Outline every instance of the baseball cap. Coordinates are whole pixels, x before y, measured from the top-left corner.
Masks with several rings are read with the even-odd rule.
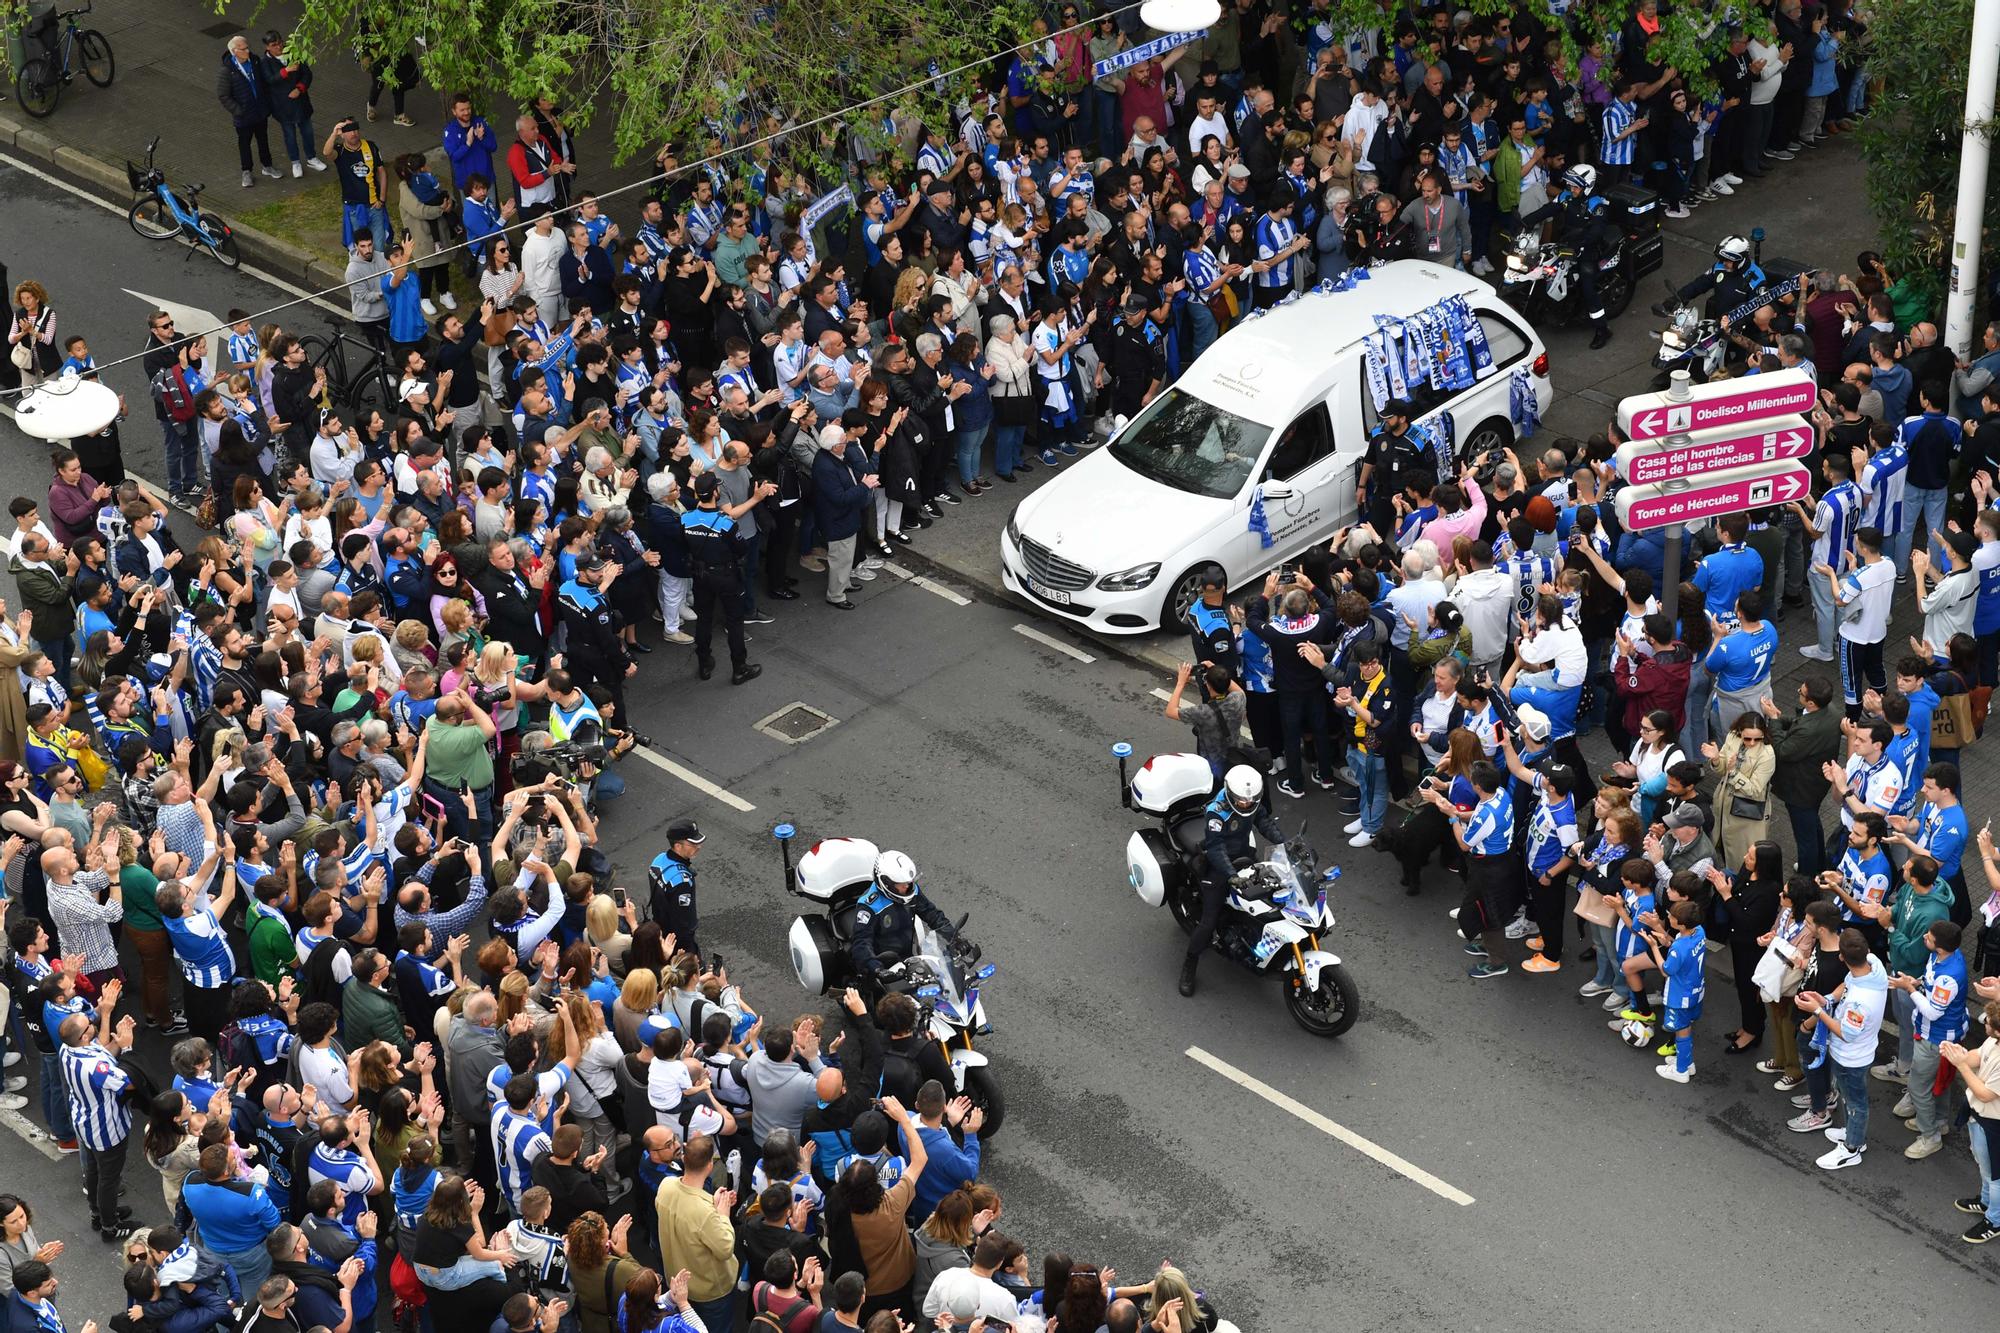
[[[1700,831],[1707,831],[1708,819],[1706,812],[1692,802],[1683,802],[1667,813],[1662,822],[1668,830],[1688,827],[1692,827]]]
[[[1977,548],[1978,543],[1971,533],[1960,531],[1952,531],[1942,535],[1943,543],[1961,560],[1970,560]]]
[[[1141,295],[1134,293],[1126,298],[1122,306],[1123,313],[1129,315],[1146,313],[1150,308],[1146,298]]]
[[[606,562],[601,556],[591,555],[579,560],[576,567],[579,573],[597,572],[605,568]]]
[[[669,843],[686,842],[698,845],[705,840],[696,821],[689,819],[677,821],[670,826],[667,833]]]
[[[697,499],[706,499],[715,495],[719,489],[719,479],[712,473],[704,473],[694,478],[692,488]]]
[[[1551,733],[1551,724],[1549,718],[1540,710],[1529,704],[1523,704],[1517,708],[1517,717],[1522,733],[1532,740],[1546,741]]]
[[[1251,172],[1247,166],[1239,162],[1231,165],[1228,170],[1227,174],[1230,179],[1245,180],[1250,178]]]

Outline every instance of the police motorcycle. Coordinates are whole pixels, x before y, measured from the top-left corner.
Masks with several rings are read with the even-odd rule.
[[[885,990],[906,990],[920,1006],[916,1029],[938,1043],[952,1070],[956,1095],[963,1095],[984,1112],[981,1140],[997,1134],[1005,1114],[1004,1098],[986,1054],[974,1048],[974,1036],[990,1033],[980,987],[998,971],[994,963],[981,964],[978,945],[934,929],[921,919],[914,920],[916,951],[901,963],[871,977],[855,968],[849,951],[862,901],[876,882],[881,861],[901,853],[882,853],[873,842],[858,838],[831,838],[815,841],[793,866],[791,847],[796,827],[786,822],[773,829],[783,854],[786,890],[819,905],[822,910],[795,917],[788,935],[789,954],[798,981],[808,991],[832,996],[853,985],[872,1003]],[[969,914],[956,921],[954,930],[961,930]]]
[[[1287,1011],[1302,1028],[1316,1036],[1335,1038],[1349,1029],[1359,1014],[1359,990],[1340,957],[1321,949],[1322,937],[1336,925],[1327,894],[1342,872],[1336,866],[1319,871],[1317,855],[1305,839],[1304,825],[1284,846],[1271,846],[1264,859],[1237,868],[1250,874],[1233,882],[1214,939],[1215,950],[1253,972],[1280,975]],[[1205,808],[1217,790],[1207,761],[1197,754],[1181,752],[1155,755],[1128,775],[1132,746],[1121,741],[1112,748],[1118,761],[1122,804],[1157,821],[1132,833],[1126,847],[1128,882],[1149,908],[1166,904],[1182,931],[1192,934],[1200,917],[1204,874]]]
[[[1540,224],[1524,227],[1515,237],[1498,276],[1501,297],[1536,325],[1558,325],[1589,321],[1592,311],[1586,308],[1577,267],[1582,261],[1573,242],[1562,237],[1543,243]],[[1627,259],[1628,233],[1607,199],[1596,194],[1596,172],[1580,166],[1564,176],[1564,188],[1580,194],[1591,217],[1607,221],[1605,253],[1594,260],[1598,306],[1609,320],[1617,318],[1628,307],[1634,293]]]
[[[1750,313],[1807,270],[1806,266],[1776,257],[1766,266],[1761,254],[1765,231],[1755,227],[1748,236],[1727,235],[1716,247],[1714,266],[1688,287],[1706,287],[1709,299],[1697,305],[1701,290],[1687,296],[1669,280],[1667,299],[1651,307],[1652,313],[1668,321],[1667,327],[1656,332],[1657,345],[1653,360],[1653,389],[1669,388],[1674,371],[1686,369],[1693,383],[1709,382],[1724,370],[1732,344],[1721,325],[1721,316],[1734,312]]]

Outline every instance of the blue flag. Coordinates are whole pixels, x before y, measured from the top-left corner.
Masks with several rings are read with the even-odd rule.
[[[1265,510],[1261,486],[1253,494],[1248,519],[1248,530],[1258,535],[1262,546],[1267,549],[1275,544]]]

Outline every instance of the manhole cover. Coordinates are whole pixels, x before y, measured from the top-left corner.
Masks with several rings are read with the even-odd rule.
[[[822,711],[802,703],[793,703],[753,724],[754,729],[788,744],[801,743],[838,724],[838,720]]]

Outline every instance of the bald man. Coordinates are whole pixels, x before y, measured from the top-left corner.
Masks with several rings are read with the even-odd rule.
[[[801,1139],[810,1139],[817,1145],[814,1161],[826,1170],[847,1150],[845,1142],[855,1120],[874,1105],[875,1092],[879,1085],[883,1055],[883,1040],[858,992],[849,986],[842,997],[848,1017],[849,1049],[853,1051],[854,1078],[850,1083],[841,1068],[830,1067],[821,1070],[814,1081],[817,1105],[806,1111],[801,1129]]]

